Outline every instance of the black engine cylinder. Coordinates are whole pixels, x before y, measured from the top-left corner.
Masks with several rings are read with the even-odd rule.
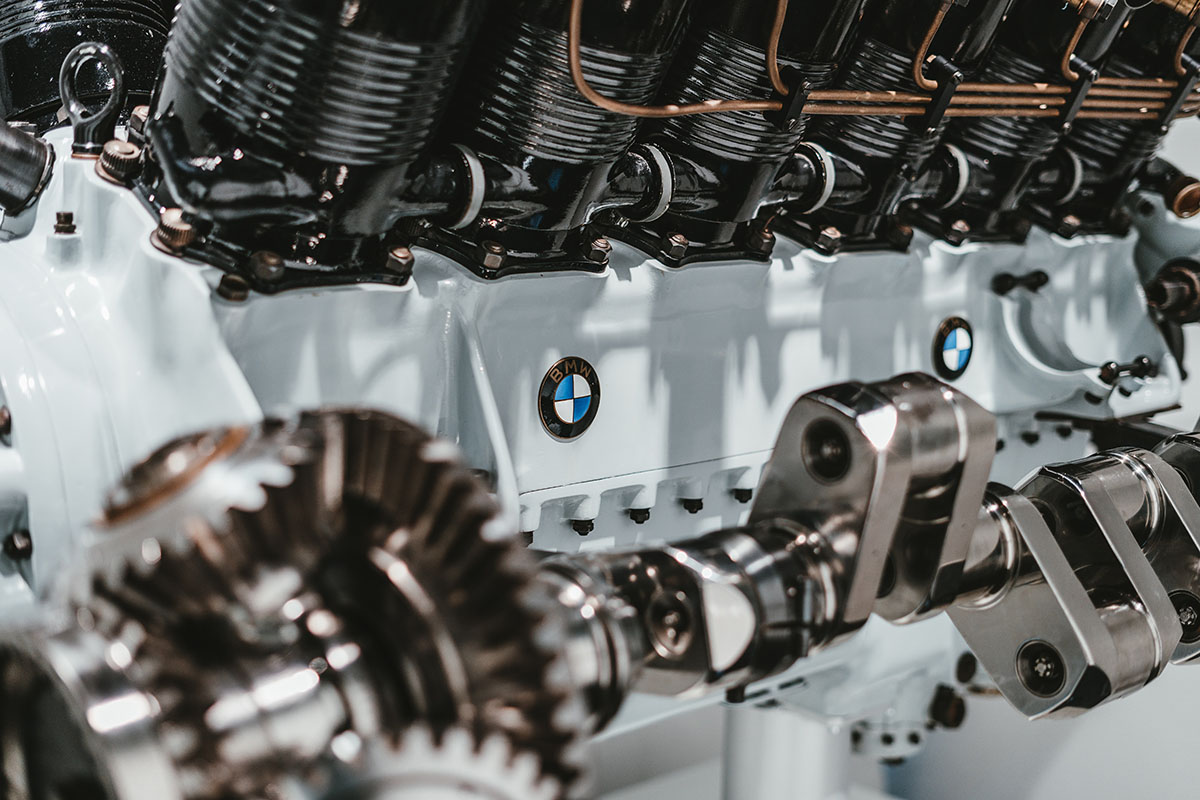
[[[290,258],[313,264],[342,264],[357,257],[361,243],[384,235],[398,220],[396,205],[414,164],[425,151],[442,115],[481,10],[481,0],[445,0],[417,5],[380,0],[333,4],[316,0],[188,0],[182,6],[167,49],[166,70],[149,130],[171,197],[185,209],[216,224],[215,236],[244,246],[275,250]]]
[[[682,232],[690,241],[719,246],[732,240],[738,227],[754,219],[786,159],[790,158],[805,136],[808,120],[803,114],[788,128],[754,110],[679,117],[656,126],[652,139],[670,152],[678,173],[676,183],[680,190],[669,214],[657,227]],[[715,99],[769,99],[774,91],[766,67],[768,46],[778,5],[777,0],[707,0],[696,9],[695,19],[680,54],[673,65],[661,99],[680,105]],[[791,2],[778,44],[778,64],[799,91],[802,80],[812,89],[828,86],[857,29],[865,0]],[[697,184],[695,191],[687,191],[689,184]]]
[[[0,87],[0,118],[33,122],[43,130],[56,123],[55,114],[61,105],[58,88],[59,69],[68,53],[78,44],[90,41],[105,42],[120,58],[124,67],[126,84],[134,102],[144,102],[150,95],[159,71],[169,23],[169,13],[163,0],[0,0],[0,75],[4,85]],[[81,70],[76,83],[79,99],[85,101],[108,96],[110,76],[92,62]]]
[[[489,188],[482,218],[462,237],[501,244],[510,256],[534,260],[559,258],[573,247],[572,237],[604,206],[617,178],[615,167],[633,143],[641,121],[636,117],[598,107],[579,92],[570,73],[568,38],[570,0],[498,0],[489,13],[487,31],[468,67],[470,78],[454,101],[455,112],[446,137],[474,149],[489,168]],[[688,0],[588,0],[582,11],[580,59],[585,80],[602,95],[620,103],[643,105],[654,100],[673,53]]]

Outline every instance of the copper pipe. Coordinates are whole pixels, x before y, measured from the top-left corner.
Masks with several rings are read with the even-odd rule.
[[[1081,110],[1077,115],[1077,119],[1105,119],[1136,120],[1153,118],[1153,114],[1127,111]]]
[[[914,57],[912,75],[918,88],[931,93],[939,88],[939,83],[926,78],[924,74],[924,68],[927,62],[929,50],[949,10],[953,4],[953,0],[943,0],[928,29],[925,36]]]
[[[1161,101],[1145,102],[1118,100],[1092,99],[1090,97],[1083,102],[1083,108],[1101,108],[1114,109],[1137,110],[1147,111],[1165,108],[1166,103]]]
[[[1070,87],[1044,83],[1020,84],[1002,84],[971,82],[965,82],[959,86],[958,92],[1001,92],[1015,94],[1039,94],[1068,95],[1071,91]]]
[[[1088,97],[1108,97],[1153,100],[1165,100],[1170,99],[1170,93],[1166,91],[1094,87],[1088,92]]]
[[[946,110],[946,117],[1012,117],[1047,118],[1060,116],[1060,112],[1055,109],[1025,108],[1003,108],[951,107]]]
[[[921,103],[927,103],[931,98],[927,95],[890,91],[824,90],[815,90],[809,93],[809,101],[838,101],[861,102]]]
[[[1134,88],[1145,88],[1170,90],[1177,87],[1177,81],[1160,78],[1133,78],[1101,77],[1095,82],[1095,86],[1112,86]]]
[[[774,101],[730,100],[711,100],[688,105],[645,106],[625,103],[611,99],[598,92],[589,84],[583,71],[581,52],[583,0],[572,0],[568,28],[568,58],[571,77],[579,93],[599,108],[612,112],[641,118],[665,118],[730,111],[782,111],[782,104]]]
[[[1183,59],[1186,50],[1196,31],[1196,26],[1194,23],[1188,26],[1181,39],[1174,55],[1174,67],[1177,75],[1181,77],[1186,77],[1187,73],[1187,69],[1183,64]]]
[[[1066,99],[1061,97],[1052,97],[1046,98],[1021,95],[1007,97],[1003,96],[971,95],[964,96],[956,95],[951,101],[951,106],[985,106],[989,105],[1002,106],[1028,106],[1035,107],[1062,106],[1066,104]]]
[[[1082,17],[1079,22],[1068,45],[1065,50],[1061,64],[1061,71],[1063,75],[1069,82],[1073,83],[1077,81],[1080,76],[1071,66],[1071,61],[1075,54],[1075,51],[1083,35],[1090,22],[1090,18],[1086,17]]]
[[[804,105],[803,112],[807,114],[835,116],[852,116],[856,115],[869,116],[908,116],[925,114],[925,110],[922,106],[900,105],[879,105],[875,106],[865,105],[848,105],[815,103]]]
[[[779,0],[775,18],[770,37],[767,50],[767,68],[769,77],[774,88],[781,96],[789,96],[790,89],[782,78],[778,62],[778,51],[787,14],[789,0]]]

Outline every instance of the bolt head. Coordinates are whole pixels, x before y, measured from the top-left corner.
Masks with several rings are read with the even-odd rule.
[[[221,278],[216,291],[220,297],[231,302],[242,302],[248,299],[250,291],[250,287],[246,280],[239,275],[227,274]]]
[[[1017,674],[1024,687],[1033,694],[1042,697],[1052,697],[1062,690],[1066,682],[1066,666],[1060,654],[1050,643],[1040,640],[1026,642],[1018,651],[1017,660]]]
[[[135,133],[139,134],[143,134],[150,115],[150,107],[147,105],[139,105],[132,110],[129,122],[129,129]]]
[[[608,239],[603,237],[598,237],[589,243],[584,254],[586,259],[592,262],[600,264],[604,264],[608,262],[612,250],[612,246]]]
[[[11,533],[4,539],[2,549],[5,556],[14,561],[26,561],[32,557],[33,549],[33,540],[28,530],[18,530]]]
[[[747,238],[747,247],[752,252],[761,255],[768,255],[772,252],[776,242],[776,237],[771,231],[765,228],[757,228],[751,230]]]
[[[815,243],[818,248],[828,253],[833,253],[840,249],[843,239],[843,235],[839,229],[833,226],[826,226],[819,232]]]
[[[57,234],[69,235],[77,232],[77,226],[76,226],[73,212],[64,212],[56,212],[56,220],[54,228],[54,232]]]
[[[255,278],[266,283],[273,283],[283,278],[286,271],[284,260],[279,254],[268,251],[257,251],[251,257],[251,271]]]
[[[410,248],[402,246],[394,247],[389,253],[386,265],[386,271],[405,276],[411,275],[415,262],[415,257]]]
[[[503,266],[507,258],[507,252],[505,247],[500,243],[493,241],[485,241],[480,245],[481,257],[481,262],[484,267],[490,270],[498,270]]]
[[[142,148],[130,142],[114,139],[105,144],[97,162],[96,168],[99,175],[114,183],[123,184],[135,176],[141,169]]]
[[[673,260],[680,260],[686,256],[690,243],[685,235],[678,233],[672,233],[663,238],[662,251],[664,255]]]

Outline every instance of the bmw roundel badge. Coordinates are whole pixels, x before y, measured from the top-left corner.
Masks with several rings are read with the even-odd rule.
[[[933,351],[934,366],[941,377],[950,380],[960,377],[968,367],[973,353],[973,334],[971,326],[966,320],[959,317],[949,317],[941,323],[936,334]]]
[[[600,403],[600,385],[595,369],[585,360],[576,356],[562,359],[549,369],[541,384],[539,395],[539,409],[542,422],[548,433],[555,438],[566,440],[576,438],[585,432],[595,419]]]

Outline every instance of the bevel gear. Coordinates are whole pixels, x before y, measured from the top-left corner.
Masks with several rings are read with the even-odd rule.
[[[578,776],[569,754],[575,731],[564,724],[567,693],[554,689],[555,660],[528,594],[533,565],[512,539],[488,536],[498,508],[484,485],[457,461],[457,449],[394,417],[374,412],[330,411],[179,439],[134,469],[112,496],[81,568],[90,572],[86,592],[71,595],[76,623],[40,645],[53,674],[76,657],[89,662],[73,672],[111,672],[103,690],[72,684],[67,705],[93,709],[108,690],[143,698],[156,763],[170,763],[180,778],[176,796],[193,800],[260,795],[284,775],[300,772],[329,757],[331,743],[341,732],[396,744],[413,723],[425,724],[436,738],[452,729],[505,737],[517,751],[531,754],[557,785],[568,785]],[[112,738],[87,715],[78,718],[90,750],[102,765],[111,763]],[[124,800],[120,778],[105,780],[117,800]]]
[[[418,725],[406,732],[397,747],[376,759],[368,780],[326,796],[321,800],[554,800],[562,794],[558,782],[544,775],[536,754],[515,749],[509,739],[501,734],[486,735],[482,740],[463,728],[451,728],[437,735],[427,727]]]

